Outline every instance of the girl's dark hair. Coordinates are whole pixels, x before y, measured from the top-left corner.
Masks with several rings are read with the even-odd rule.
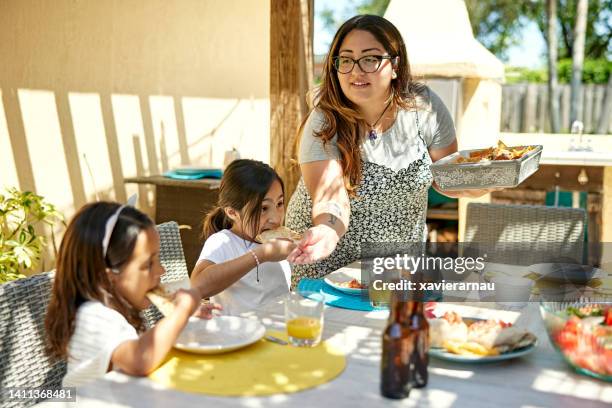
[[[390,83],[390,99],[391,107],[408,110],[416,108],[416,96],[424,90],[423,85],[413,80],[410,69],[405,43],[398,29],[389,21],[382,17],[374,15],[357,15],[344,22],[336,33],[331,44],[329,52],[323,65],[321,84],[314,93],[315,106],[324,116],[325,120],[322,129],[314,134],[321,139],[324,145],[328,142],[337,134],[337,144],[341,157],[340,163],[344,174],[344,184],[350,196],[355,196],[362,174],[362,167],[360,146],[361,142],[360,129],[366,129],[367,125],[356,105],[347,98],[342,91],[334,65],[334,58],[339,55],[340,48],[347,35],[354,30],[368,31],[384,48],[387,53],[394,58],[392,64],[397,75]],[[304,126],[310,115],[307,115],[301,123],[296,140],[296,154]]]
[[[143,330],[143,323],[139,313],[129,302],[116,292],[113,284],[106,271],[108,269],[118,270],[130,259],[140,232],[155,226],[150,218],[135,208],[127,206],[122,209],[112,233],[109,243],[106,258],[103,257],[102,245],[107,221],[119,208],[120,204],[108,202],[98,202],[83,206],[72,219],[61,242],[56,267],[55,277],[45,323],[50,353],[64,359],[67,355],[67,349],[70,338],[74,332],[76,314],[79,306],[89,300],[96,300],[118,311],[134,326],[139,330]]]
[[[273,182],[278,180],[284,193],[283,181],[273,168],[260,161],[245,159],[232,161],[225,170],[221,181],[217,205],[208,213],[203,222],[203,239],[205,240],[213,234],[224,229],[231,229],[233,221],[226,214],[224,208],[229,207],[240,212],[243,230],[250,226],[255,235],[259,229],[260,216],[263,200]],[[249,237],[252,241],[255,237]]]

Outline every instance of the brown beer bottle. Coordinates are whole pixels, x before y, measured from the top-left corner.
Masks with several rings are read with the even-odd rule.
[[[428,381],[428,360],[429,338],[429,325],[424,314],[424,302],[420,301],[409,301],[409,326],[414,343],[413,350],[410,361],[410,366],[412,386],[416,388],[421,388],[426,386]]]
[[[384,331],[382,340],[383,344],[381,364],[381,383],[380,387],[381,393],[385,398],[399,399],[408,397],[412,386],[411,369],[410,371],[411,360],[415,350],[415,334],[410,325],[412,316],[409,302],[402,301],[400,291],[394,290],[391,298],[389,319],[386,327]]]

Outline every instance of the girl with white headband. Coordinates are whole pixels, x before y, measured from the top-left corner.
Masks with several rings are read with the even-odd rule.
[[[144,214],[133,207],[107,202],[97,202],[83,207],[75,216],[68,227],[59,250],[55,279],[46,320],[46,329],[51,353],[61,358],[67,358],[67,373],[63,381],[63,386],[77,386],[102,376],[110,370],[119,370],[132,375],[146,375],[153,371],[163,360],[193,313],[209,319],[213,306],[200,306],[200,297],[196,290],[179,290],[174,297],[174,311],[149,330],[145,330],[140,312],[151,304],[144,294],[159,285],[161,275],[165,272],[159,260],[159,236],[152,221]]]

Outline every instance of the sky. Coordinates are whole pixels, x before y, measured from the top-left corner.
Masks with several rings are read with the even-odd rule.
[[[522,40],[518,46],[513,47],[508,50],[508,58],[507,65],[514,66],[528,67],[533,69],[545,67],[546,62],[545,55],[546,44],[536,24],[532,22],[525,27],[522,33]],[[351,17],[354,13],[354,0],[315,0],[314,53],[318,55],[327,53],[334,33],[326,31],[319,16],[320,11],[326,8],[333,10],[336,15],[343,16],[345,19]]]
[[[522,40],[518,46],[511,47],[508,51],[508,61],[507,65],[534,68],[541,68],[545,66],[546,62],[546,58],[545,54],[546,50],[546,43],[536,23],[532,22],[525,27],[522,33]]]

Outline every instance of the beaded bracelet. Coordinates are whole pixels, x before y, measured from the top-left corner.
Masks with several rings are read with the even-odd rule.
[[[258,283],[259,281],[259,268],[260,262],[258,257],[252,249],[248,249],[248,251],[253,257],[256,263],[256,279]]]

